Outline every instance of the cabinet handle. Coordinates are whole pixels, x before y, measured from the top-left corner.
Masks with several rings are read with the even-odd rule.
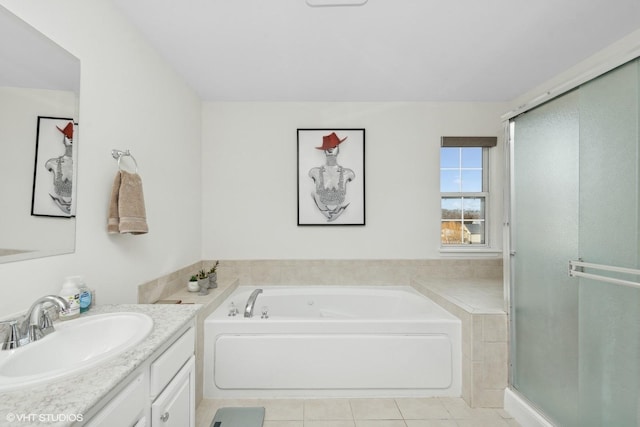
[[[160,420],[164,422],[166,422],[169,418],[170,415],[169,412],[166,412],[160,416]]]

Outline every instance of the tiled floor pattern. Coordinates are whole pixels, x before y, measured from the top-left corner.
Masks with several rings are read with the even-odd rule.
[[[266,408],[264,427],[515,427],[520,426],[508,413],[500,409],[472,409],[460,398],[413,398],[381,399],[288,399],[204,400],[198,405],[196,416],[196,427],[209,427],[218,408],[225,407],[257,406]]]

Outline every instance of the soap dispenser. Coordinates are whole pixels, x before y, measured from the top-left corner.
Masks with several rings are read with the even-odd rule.
[[[60,311],[59,318],[62,320],[67,320],[75,318],[79,316],[80,312],[80,291],[73,277],[67,277],[63,283],[62,288],[59,295],[66,300],[69,304],[69,309],[65,312]]]
[[[85,284],[84,278],[80,276],[75,276],[76,281],[79,292],[79,301],[80,313],[83,313],[89,310],[91,306],[93,301],[93,297],[91,289]]]

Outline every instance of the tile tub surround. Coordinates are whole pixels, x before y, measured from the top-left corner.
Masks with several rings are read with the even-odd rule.
[[[476,400],[471,390],[472,356],[467,344],[471,342],[471,333],[475,332],[476,339],[485,340],[480,334],[483,330],[477,323],[475,330],[470,326],[469,310],[494,310],[493,314],[503,316],[502,277],[503,270],[502,259],[489,258],[484,259],[398,260],[221,260],[218,269],[218,288],[211,290],[208,296],[201,296],[186,291],[186,280],[201,269],[208,270],[213,264],[213,260],[201,261],[139,286],[139,303],[153,303],[161,299],[174,299],[202,304],[204,308],[197,314],[196,365],[196,403],[202,399],[203,339],[203,321],[238,285],[257,286],[280,285],[412,285],[463,320],[463,387],[464,398],[475,406],[502,407],[502,400],[498,403],[495,398],[489,401],[488,396],[496,396],[498,387],[483,394],[475,392]],[[489,351],[501,351],[490,340]],[[428,293],[423,289],[425,282],[430,285]],[[496,364],[497,371],[502,368]],[[477,374],[484,371],[476,369]],[[495,286],[500,282],[500,289]]]
[[[241,285],[248,286],[277,285],[281,286],[296,285],[410,285],[412,280],[435,279],[464,279],[469,278],[502,280],[503,269],[501,258],[477,259],[402,260],[221,260],[218,269],[218,282],[238,279]],[[203,260],[171,273],[152,280],[138,286],[138,303],[154,303],[183,290],[190,276],[202,269],[208,271],[213,264],[214,260]]]
[[[31,424],[24,422],[8,423],[11,414],[60,414],[71,415],[82,414],[85,421],[94,414],[92,408],[130,374],[157,351],[167,344],[167,340],[185,326],[193,319],[200,307],[196,305],[182,305],[182,306],[123,304],[115,305],[96,306],[81,316],[89,316],[106,313],[121,312],[137,312],[149,315],[154,320],[154,325],[149,335],[139,344],[130,350],[110,359],[87,371],[46,384],[8,392],[3,392],[0,401],[0,425],[26,426]],[[55,424],[59,426],[66,424]]]
[[[265,427],[518,427],[519,425],[508,413],[500,409],[481,408],[477,409],[471,408],[460,398],[367,398],[365,399],[243,399],[221,400],[202,400],[198,406],[196,413],[196,427],[209,427],[217,410],[222,407],[265,407]]]
[[[206,268],[204,262],[200,261],[180,269],[171,273],[152,280],[138,286],[138,304],[152,304],[161,299],[165,299],[169,296],[186,288],[186,284],[191,276],[196,274],[200,270]]]
[[[504,304],[502,280],[488,279],[460,279],[454,280],[429,278],[414,282],[413,286],[453,314],[462,320],[462,397],[471,407],[478,408],[488,407],[499,408],[503,406],[504,392],[508,384],[508,324],[507,315],[503,309]]]
[[[443,278],[454,279],[467,278],[490,279],[502,279],[503,270],[501,258],[477,259],[400,260],[248,260],[244,261],[230,260],[220,261],[219,272],[239,278],[241,285],[368,285],[410,285],[412,279],[433,278]],[[210,265],[212,261],[205,261],[205,264]]]

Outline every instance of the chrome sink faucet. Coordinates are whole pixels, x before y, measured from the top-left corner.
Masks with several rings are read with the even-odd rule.
[[[263,292],[263,290],[261,289],[255,289],[251,294],[249,297],[245,306],[244,312],[244,316],[245,318],[249,318],[253,317],[253,311],[255,306],[255,302],[259,294]]]
[[[40,339],[54,331],[53,323],[44,305],[46,303],[52,303],[55,308],[60,312],[66,312],[69,308],[69,303],[61,297],[56,295],[47,295],[36,300],[31,306],[24,316],[0,322],[0,325],[4,325],[9,328],[4,334],[0,334],[2,341],[0,344],[0,350],[14,349]]]

